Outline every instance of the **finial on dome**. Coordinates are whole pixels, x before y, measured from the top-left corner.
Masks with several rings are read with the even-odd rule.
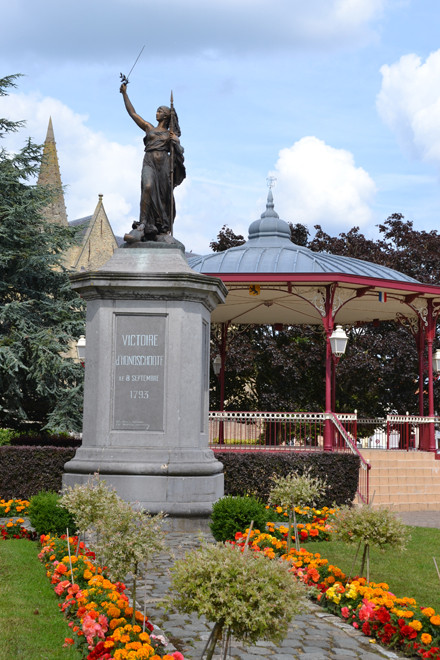
[[[272,192],[271,187],[269,187],[266,206],[266,211],[265,211],[261,214],[261,218],[270,217],[279,218],[279,215],[275,212],[274,207],[273,195]]]

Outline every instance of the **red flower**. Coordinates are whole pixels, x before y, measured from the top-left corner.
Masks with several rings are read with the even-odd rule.
[[[413,639],[417,637],[417,631],[412,628],[412,627],[405,624],[405,625],[400,628],[400,633],[404,636],[410,638],[408,639]]]
[[[362,631],[365,635],[370,636],[371,634],[371,630],[370,625],[368,621],[367,622],[366,620],[362,626]]]
[[[375,618],[382,623],[386,624],[390,621],[391,617],[389,611],[384,607],[382,607],[375,611]]]

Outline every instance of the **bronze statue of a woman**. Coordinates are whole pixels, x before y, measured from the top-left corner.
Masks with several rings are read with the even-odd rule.
[[[145,147],[145,153],[142,166],[140,212],[139,221],[132,224],[134,230],[124,236],[124,241],[133,242],[151,240],[156,240],[158,234],[166,234],[171,232],[174,220],[175,212],[173,189],[183,181],[186,175],[184,164],[183,149],[179,142],[180,130],[177,115],[172,107],[161,106],[157,109],[156,116],[158,123],[156,127],[137,114],[127,94],[127,86],[124,82],[120,88],[128,114],[145,133],[144,141]]]

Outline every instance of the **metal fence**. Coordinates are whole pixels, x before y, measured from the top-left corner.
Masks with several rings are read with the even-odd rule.
[[[369,465],[362,455],[357,444],[357,414],[296,413],[247,412],[212,412],[209,417],[209,446],[216,451],[263,452],[308,451],[324,451],[324,425],[329,422],[333,450],[340,452],[353,452],[360,458],[358,496],[361,501],[366,503],[369,499]]]
[[[289,413],[267,412],[213,412],[209,416],[209,443],[212,449],[220,448],[224,450],[230,449],[252,451],[273,451],[294,450],[322,451],[324,443],[324,425],[329,416],[324,413]],[[337,417],[354,440],[356,436],[356,414],[340,414]],[[337,429],[335,429],[335,449],[342,451],[350,451]]]

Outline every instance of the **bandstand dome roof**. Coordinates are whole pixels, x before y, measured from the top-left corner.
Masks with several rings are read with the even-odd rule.
[[[188,258],[188,263],[194,271],[220,278],[228,288],[226,302],[213,310],[211,317],[213,323],[298,324],[321,324],[330,313],[334,323],[348,324],[417,318],[426,324],[428,309],[440,310],[440,286],[421,283],[403,273],[374,263],[324,252],[318,253],[290,242],[290,225],[279,217],[274,208],[272,191],[269,190],[266,208],[260,218],[250,224],[248,240],[242,245],[220,252]]]
[[[289,224],[280,218],[274,209],[272,192],[269,190],[266,208],[259,219],[250,224],[248,242],[221,252],[190,258],[189,265],[195,270],[204,274],[239,273],[340,273],[409,282],[418,282],[415,279],[387,267],[358,259],[336,255],[325,252],[314,252],[307,248],[292,243]]]

